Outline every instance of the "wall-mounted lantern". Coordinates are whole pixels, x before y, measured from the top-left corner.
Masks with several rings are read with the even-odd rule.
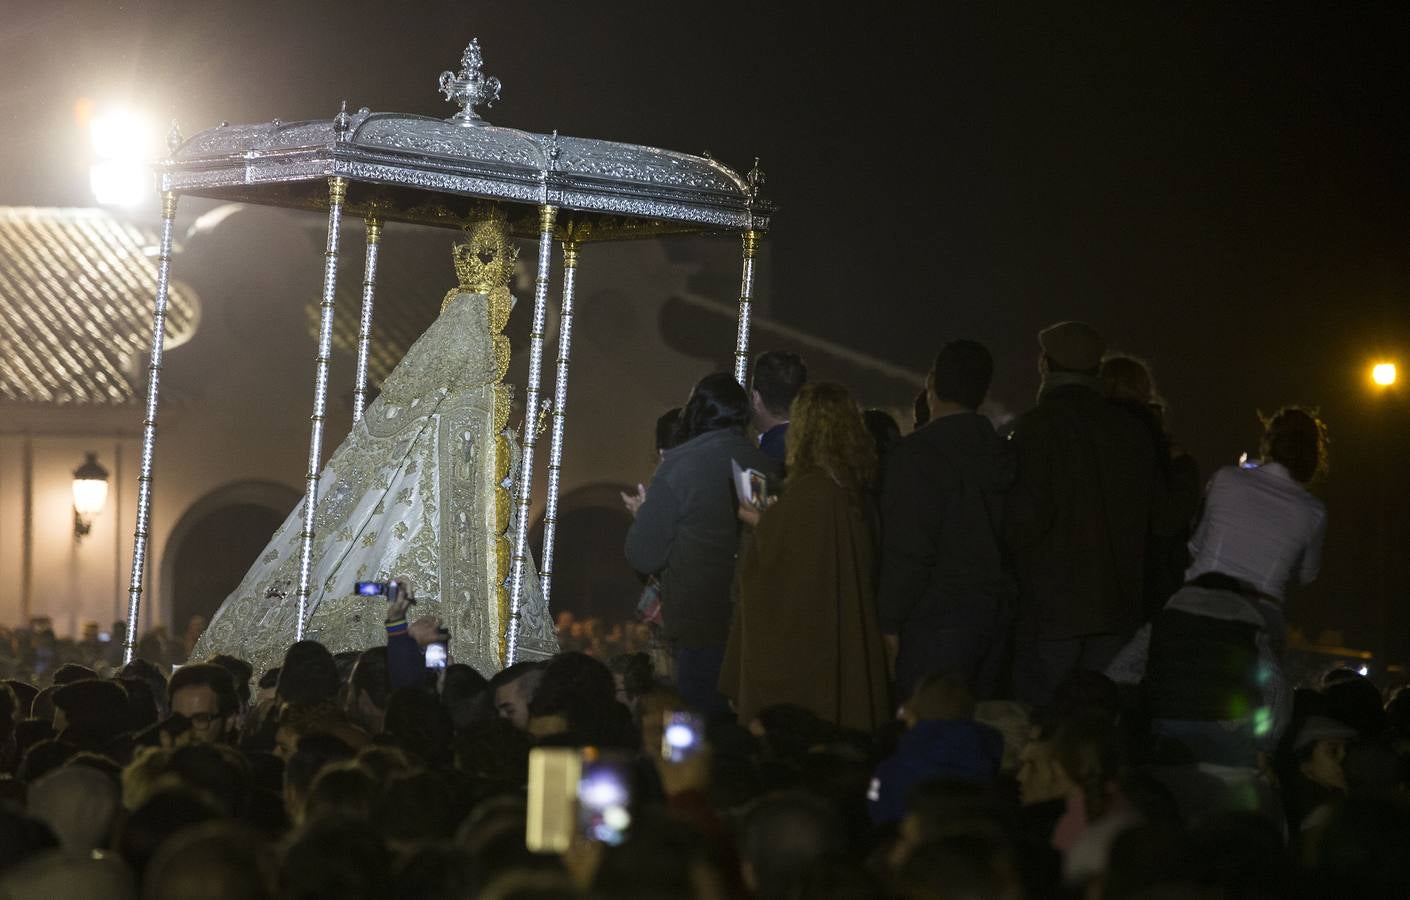
[[[86,453],[85,462],[73,472],[73,482],[74,530],[75,538],[81,538],[90,532],[93,520],[103,509],[107,498],[109,486],[109,472],[99,464],[96,453]]]

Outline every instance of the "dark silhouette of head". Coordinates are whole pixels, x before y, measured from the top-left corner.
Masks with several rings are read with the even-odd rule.
[[[309,705],[336,700],[340,684],[337,666],[330,652],[322,645],[314,641],[305,640],[293,644],[286,653],[278,678],[276,691],[279,698],[289,704]]]
[[[797,791],[788,791],[765,796],[754,804],[745,817],[740,846],[746,881],[758,898],[780,898],[786,896],[796,882],[820,859],[844,851],[846,842],[844,829],[835,811],[824,801],[808,793]]]
[[[1329,441],[1327,427],[1314,410],[1302,407],[1290,406],[1282,409],[1269,418],[1263,420],[1264,430],[1260,452],[1265,459],[1277,462],[1286,467],[1294,479],[1301,483],[1309,483],[1327,471]]]
[[[697,383],[680,415],[676,443],[680,444],[712,431],[727,429],[742,431],[749,421],[749,403],[745,392],[731,374],[722,372],[705,376]]]
[[[962,339],[948,342],[938,352],[929,374],[930,387],[939,400],[951,402],[970,410],[976,410],[983,402],[989,388],[993,373],[993,359],[987,348],[975,341]]]
[[[749,388],[759,395],[759,401],[769,413],[778,418],[787,418],[792,403],[800,388],[807,382],[808,374],[805,363],[798,354],[782,351],[767,351],[756,356]]]

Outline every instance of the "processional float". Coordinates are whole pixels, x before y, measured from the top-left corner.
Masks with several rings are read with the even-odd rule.
[[[327,229],[300,549],[295,640],[303,639],[307,619],[340,248],[340,226],[345,213],[362,216],[366,240],[353,402],[354,423],[364,412],[379,247],[384,221],[450,228],[465,227],[486,201],[502,208],[513,236],[536,239],[538,246],[519,477],[513,489],[514,520],[505,665],[514,663],[519,626],[539,418],[550,413],[551,424],[540,578],[545,600],[551,589],[579,247],[586,243],[693,234],[738,234],[743,248],[734,373],[742,385],[747,371],[755,255],[774,207],[759,196],[763,178],[757,162],[745,177],[711,158],[622,143],[533,133],[490,125],[476,110],[499,99],[500,80],[485,75],[478,40],[472,40],[462,56],[460,71],[440,73],[439,89],[461,109],[448,119],[342,108],[333,119],[219,126],[184,140],[173,124],[168,157],[159,163],[162,216],[124,659],[133,659],[148,545],[155,441],[175,212],[181,195],[295,209],[327,212]],[[553,241],[560,243],[563,269],[554,389],[551,401],[542,398],[541,380]]]

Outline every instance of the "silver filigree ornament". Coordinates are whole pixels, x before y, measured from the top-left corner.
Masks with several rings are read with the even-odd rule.
[[[471,40],[462,54],[460,72],[442,71],[438,81],[439,89],[447,101],[456,102],[462,109],[448,120],[462,126],[478,126],[486,124],[474,108],[482,104],[489,107],[500,98],[501,81],[497,78],[482,73],[483,59],[477,37]]]

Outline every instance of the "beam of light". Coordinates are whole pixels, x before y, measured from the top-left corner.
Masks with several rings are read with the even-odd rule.
[[[1398,374],[1396,364],[1392,362],[1382,362],[1374,365],[1371,371],[1371,376],[1374,383],[1380,386],[1385,387],[1391,386],[1396,383]]]

